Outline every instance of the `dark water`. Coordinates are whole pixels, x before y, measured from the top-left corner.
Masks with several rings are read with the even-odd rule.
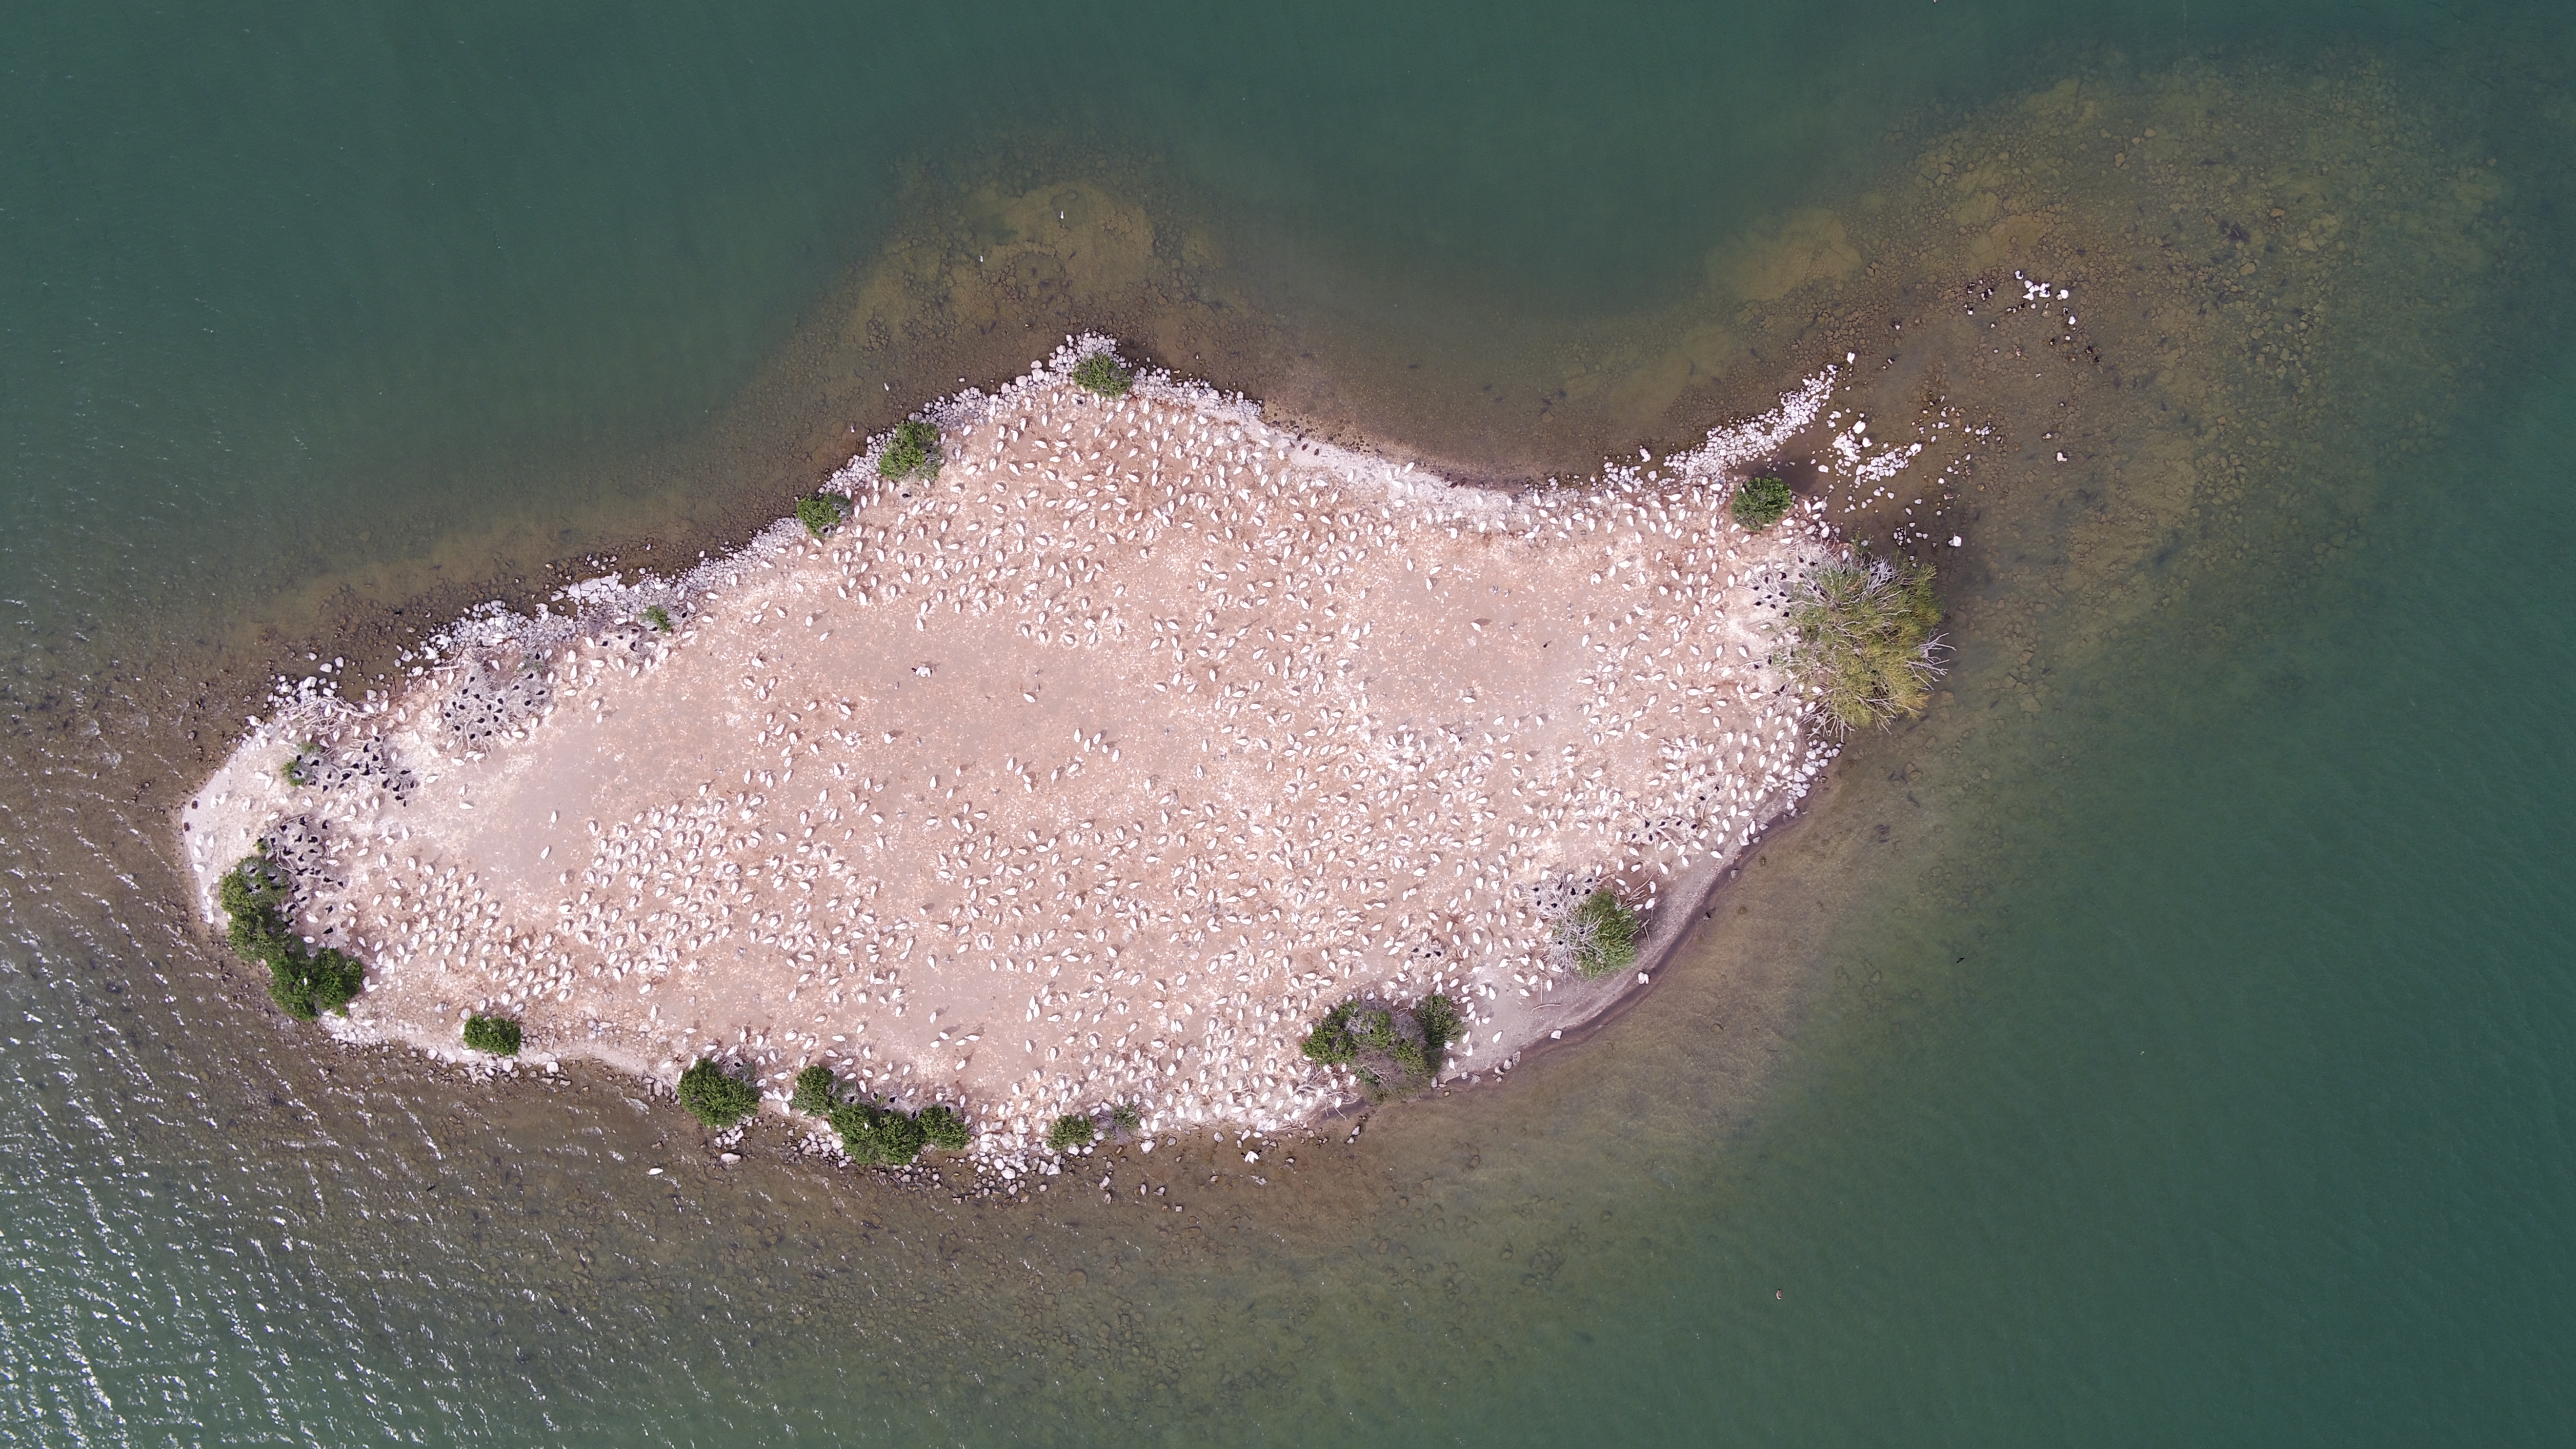
[[[2567,776],[2571,517],[2571,34],[2550,7],[1925,4],[1857,7],[1196,11],[825,7],[68,10],[2,21],[0,667],[9,742],[0,792],[0,1425],[44,1443],[1392,1442],[2557,1443],[2576,1403],[2576,986]],[[1314,421],[1501,474],[1579,468],[1606,449],[1679,438],[1848,350],[1882,416],[1937,394],[1997,427],[1972,542],[1950,571],[1959,668],[1926,720],[1853,750],[1828,801],[1716,901],[1700,944],[1636,1012],[1497,1088],[1375,1116],[1362,1137],[1276,1145],[1265,1188],[1212,1148],[1150,1166],[1182,1213],[1063,1199],[989,1212],[771,1160],[718,1170],[679,1120],[604,1074],[490,1088],[281,1028],[173,905],[165,810],[306,640],[355,651],[593,551],[689,555],[771,516],[860,430],[1089,324]],[[2014,267],[2072,280],[2080,328],[2007,306]]]

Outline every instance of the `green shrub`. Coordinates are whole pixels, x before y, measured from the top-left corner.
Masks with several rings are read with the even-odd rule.
[[[821,1063],[813,1063],[800,1070],[795,1078],[790,1104],[794,1111],[824,1117],[837,1102],[838,1088],[837,1080],[831,1068]]]
[[[927,477],[936,475],[939,463],[937,451],[939,439],[938,431],[932,424],[918,420],[910,420],[898,425],[880,456],[879,472],[885,479],[896,480],[917,476]]]
[[[1133,1135],[1141,1130],[1142,1114],[1138,1106],[1131,1102],[1113,1105],[1110,1109],[1111,1130],[1115,1133]]]
[[[227,944],[244,961],[265,967],[270,971],[269,993],[274,1003],[292,1017],[309,1022],[325,1011],[342,1012],[363,987],[364,965],[356,958],[332,948],[312,949],[299,938],[285,912],[293,891],[283,870],[261,853],[243,859],[219,884],[219,903],[228,918]]]
[[[1435,1069],[1445,1058],[1446,1047],[1463,1037],[1463,1023],[1454,1006],[1444,994],[1435,993],[1424,998],[1415,1008],[1414,1014],[1426,1051]]]
[[[727,1073],[712,1057],[697,1061],[681,1075],[677,1090],[680,1103],[706,1127],[720,1129],[735,1125],[758,1108],[759,1092],[752,1083]]]
[[[853,1162],[899,1166],[913,1163],[929,1140],[927,1129],[920,1120],[897,1109],[862,1102],[833,1105],[827,1115]]]
[[[1399,1069],[1401,1083],[1410,1084],[1427,1078],[1430,1072],[1429,1057],[1420,1038],[1410,1035],[1399,1035],[1388,1045],[1387,1054]],[[1379,1085],[1389,1085],[1383,1081]]]
[[[1790,508],[1793,498],[1789,485],[1778,477],[1757,477],[1737,485],[1729,508],[1736,521],[1751,532],[1760,533],[1778,521]]]
[[[282,910],[291,898],[291,888],[283,871],[262,853],[245,857],[219,883],[219,902],[230,922],[232,944],[238,953],[251,954],[245,947],[245,933],[268,929],[282,929]]]
[[[1086,1114],[1066,1114],[1056,1118],[1049,1128],[1046,1140],[1049,1149],[1061,1153],[1090,1143],[1095,1139],[1096,1129],[1093,1120]]]
[[[1109,352],[1101,351],[1085,356],[1072,371],[1072,380],[1082,387],[1102,397],[1113,398],[1125,395],[1132,386],[1133,374]]]
[[[1942,671],[1938,661],[1945,648],[1935,632],[1942,615],[1933,590],[1934,572],[1928,563],[1893,564],[1876,560],[1815,570],[1801,586],[1788,611],[1794,640],[1779,662],[1839,738],[1862,726],[1881,726],[1920,712]]]
[[[1433,993],[1407,1009],[1368,1006],[1356,1001],[1337,1004],[1310,1032],[1301,1050],[1308,1059],[1327,1066],[1349,1066],[1375,1099],[1420,1089],[1436,1081],[1448,1045],[1459,1038],[1460,1020],[1453,1005],[1444,995]]]
[[[308,741],[299,746],[296,753],[281,764],[279,771],[282,778],[291,785],[300,787],[312,784],[322,760],[322,753],[317,742]]]
[[[1593,892],[1563,919],[1559,928],[1559,939],[1572,950],[1578,969],[1587,977],[1596,978],[1633,968],[1638,956],[1636,942],[1640,929],[1639,917],[1606,886]]]
[[[951,1106],[936,1103],[922,1109],[917,1119],[929,1145],[947,1151],[963,1150],[969,1144],[969,1130],[963,1118]]]
[[[852,1161],[864,1164],[907,1165],[915,1161],[925,1146],[957,1151],[967,1146],[970,1137],[964,1120],[947,1104],[933,1104],[915,1115],[867,1101],[847,1102],[839,1101],[837,1080],[828,1066],[816,1063],[799,1071],[790,1105],[797,1110],[824,1117],[834,1128]]]
[[[299,1020],[313,1020],[325,1012],[346,1015],[346,1005],[363,989],[364,964],[357,958],[334,948],[322,948],[304,956],[300,962],[284,970],[273,962],[270,993],[273,1002]]]
[[[796,516],[807,528],[812,537],[819,539],[841,523],[846,515],[846,504],[839,496],[827,493],[819,493],[801,500],[797,505]],[[890,446],[888,456],[893,452]]]
[[[643,612],[643,618],[656,631],[666,633],[673,632],[674,624],[669,614],[662,606],[654,605],[646,608]]]
[[[1357,1002],[1344,1002],[1332,1008],[1309,1033],[1301,1049],[1307,1059],[1326,1066],[1348,1065],[1356,1058],[1358,1047],[1351,1030],[1351,1018],[1358,1009]]]
[[[517,1056],[522,1044],[522,1026],[514,1019],[473,1015],[468,1018],[463,1027],[463,1042],[470,1049],[504,1057]]]
[[[1392,1055],[1398,1052],[1406,1038],[1397,1031],[1394,1013],[1381,1007],[1360,1010],[1352,1019],[1355,1027],[1354,1036],[1362,1050]]]

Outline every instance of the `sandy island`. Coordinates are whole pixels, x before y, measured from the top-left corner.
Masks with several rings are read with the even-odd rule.
[[[1087,338],[994,396],[970,393],[936,410],[945,462],[934,479],[884,483],[869,455],[835,477],[851,517],[819,542],[791,522],[680,579],[583,583],[535,619],[489,610],[442,635],[398,693],[349,701],[307,690],[262,720],[186,809],[184,842],[211,921],[219,876],[262,843],[295,872],[301,929],[368,962],[367,986],[333,1030],[457,1057],[466,1013],[515,1015],[538,1062],[588,1056],[668,1082],[710,1052],[751,1070],[780,1111],[794,1070],[814,1060],[905,1104],[957,1104],[987,1160],[1029,1154],[1056,1113],[1132,1103],[1150,1131],[1222,1123],[1269,1131],[1358,1099],[1357,1083],[1300,1057],[1302,1035],[1335,1002],[1449,992],[1473,1024],[1447,1075],[1506,1067],[1520,1047],[1596,1012],[1638,980],[1583,981],[1554,936],[1571,896],[1605,882],[1649,914],[1649,959],[1740,846],[1791,806],[1832,753],[1773,667],[1784,585],[1840,550],[1811,508],[1756,536],[1726,516],[1730,483],[1823,409],[1825,378],[1690,454],[1611,470],[1601,486],[1514,494],[1469,487],[1266,425],[1248,403],[1158,376],[1109,401],[1067,380]]]

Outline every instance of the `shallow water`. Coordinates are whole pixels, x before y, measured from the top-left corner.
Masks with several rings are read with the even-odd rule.
[[[1383,11],[1108,26],[1075,11],[890,18],[738,7],[721,21],[346,9],[329,21],[92,12],[14,28],[0,400],[12,447],[0,545],[11,770],[0,788],[6,1286],[0,1416],[34,1442],[1048,1441],[2549,1442],[2571,1405],[2568,930],[2564,580],[2547,572],[2567,511],[2569,36],[2545,10],[1986,7],[1411,20]],[[1870,337],[1876,406],[1937,391],[2004,426],[1953,581],[1959,669],[1925,721],[1855,748],[1828,800],[1715,901],[1703,944],[1635,1011],[1500,1086],[1372,1116],[1358,1139],[1150,1159],[1157,1211],[1054,1191],[1029,1210],[899,1196],[765,1155],[719,1170],[672,1111],[604,1074],[493,1091],[387,1056],[320,1053],[207,952],[170,901],[162,811],[299,640],[407,625],[591,551],[693,553],[772,516],[847,435],[1091,322],[1317,422],[1497,473],[1572,470],[1635,438],[1661,445]],[[2092,360],[1972,330],[1958,281],[2031,263],[2071,269]]]

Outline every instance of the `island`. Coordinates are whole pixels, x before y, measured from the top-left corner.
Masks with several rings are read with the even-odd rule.
[[[1723,870],[1810,791],[1842,736],[1816,650],[1832,631],[1796,624],[1843,589],[1920,615],[1898,631],[1895,678],[1854,708],[1916,707],[1937,653],[1925,573],[1857,562],[1822,513],[1755,469],[1824,413],[1830,368],[1687,453],[1614,465],[1581,486],[1487,489],[1269,423],[1249,400],[1119,364],[1108,339],[1081,336],[1011,384],[952,397],[880,440],[749,548],[675,576],[611,574],[573,586],[532,615],[489,607],[448,627],[394,687],[353,699],[310,687],[281,698],[182,811],[184,849],[208,918],[275,973],[280,1004],[352,1042],[398,1042],[455,1059],[597,1060],[679,1090],[715,1125],[760,1107],[831,1123],[866,1156],[873,1123],[929,1121],[980,1163],[1019,1166],[1105,1131],[1278,1130],[1369,1099],[1496,1072],[1644,984]]]

